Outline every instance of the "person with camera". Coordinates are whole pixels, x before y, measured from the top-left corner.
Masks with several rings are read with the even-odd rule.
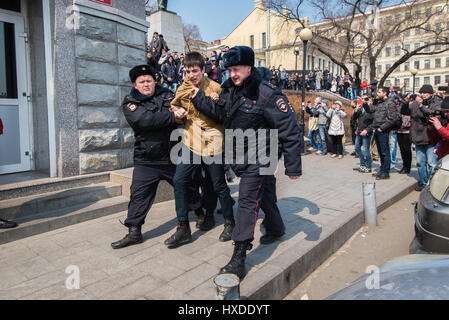
[[[355,150],[360,160],[360,167],[354,170],[364,173],[370,173],[372,170],[372,159],[370,149],[370,144],[372,135],[372,131],[363,137],[360,133],[373,123],[373,115],[367,111],[369,104],[372,104],[372,99],[365,94],[363,97],[363,102],[361,105],[357,105],[353,116],[354,120],[357,124],[355,142]]]
[[[377,97],[374,101],[374,103],[368,106],[367,111],[374,114],[372,123],[359,134],[362,136],[367,136],[369,132],[374,132],[374,136],[379,154],[381,163],[380,172],[375,174],[376,180],[390,179],[389,173],[391,162],[389,140],[389,134],[396,121],[399,116],[399,113],[395,103],[389,96],[389,88],[385,87],[381,87],[377,89]]]
[[[411,102],[409,106],[411,118],[411,124],[410,131],[411,141],[416,147],[416,158],[419,176],[418,185],[415,189],[417,191],[422,191],[429,180],[430,174],[437,163],[437,156],[433,152],[435,145],[429,141],[427,134],[427,127],[430,115],[433,115],[439,105],[434,105],[432,97],[433,88],[429,85],[424,85],[420,90],[421,96],[417,96],[414,101]],[[425,101],[428,104],[424,104]]]
[[[346,113],[343,109],[343,104],[339,101],[335,101],[332,106],[328,111],[326,115],[330,119],[330,123],[328,133],[330,137],[332,157],[338,157],[338,159],[343,159],[343,143],[342,141],[345,134],[344,121],[342,120],[346,117]]]
[[[409,104],[415,100],[416,96],[417,95],[407,94],[404,99],[400,101],[400,114],[402,122],[401,127],[397,132],[397,140],[403,162],[403,166],[399,172],[399,174],[409,174],[411,169],[412,154],[411,143],[410,129],[411,125],[411,115],[410,111]]]
[[[441,116],[430,116],[429,125],[427,128],[427,135],[431,143],[437,145],[437,161],[444,157],[445,155],[449,154],[449,130],[448,126],[449,120],[449,97],[446,97],[443,101],[440,108],[441,112]]]

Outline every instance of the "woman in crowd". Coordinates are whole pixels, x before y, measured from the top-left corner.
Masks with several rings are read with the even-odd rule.
[[[343,138],[345,134],[344,124],[343,120],[346,116],[346,114],[342,108],[342,102],[338,101],[335,101],[331,109],[329,109],[327,113],[327,117],[331,119],[330,122],[328,133],[331,139],[331,143],[332,157],[337,157],[342,160],[343,156]]]

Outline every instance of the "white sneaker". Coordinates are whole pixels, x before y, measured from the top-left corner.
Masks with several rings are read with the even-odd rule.
[[[317,150],[316,155],[320,155],[324,153],[322,151],[318,151]]]
[[[316,148],[311,147],[310,146],[307,150],[311,152],[317,149],[314,149]]]
[[[331,157],[334,158],[338,155],[335,154],[332,154]]]
[[[343,157],[344,156],[340,155],[339,154],[338,159],[342,159]]]

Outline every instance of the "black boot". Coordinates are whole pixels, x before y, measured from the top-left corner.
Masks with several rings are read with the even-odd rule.
[[[231,240],[232,233],[235,226],[235,221],[230,219],[225,219],[224,225],[224,229],[220,236],[219,237],[219,241],[225,242]]]
[[[220,269],[220,274],[225,273],[231,273],[237,275],[241,280],[245,276],[246,272],[245,268],[246,252],[247,250],[251,250],[252,246],[250,239],[242,242],[234,242],[234,250],[233,255],[231,259],[227,265]]]
[[[176,232],[169,238],[163,243],[169,248],[174,248],[191,241],[191,232],[189,222],[179,222],[177,226]]]
[[[203,210],[203,208],[199,207],[201,208],[199,208],[195,210],[195,214],[197,218],[196,227],[197,228],[199,229],[201,224],[204,222],[205,216]]]
[[[202,231],[208,231],[212,229],[215,225],[214,212],[212,211],[207,211],[205,217],[204,221],[201,225],[200,223],[199,229]]]
[[[17,227],[17,223],[15,222],[2,219],[0,219],[0,229],[4,229]]]
[[[126,247],[130,245],[138,244],[143,242],[143,238],[141,232],[141,226],[130,226],[129,229],[129,233],[122,239],[116,242],[111,243],[111,245],[113,249],[117,249]]]

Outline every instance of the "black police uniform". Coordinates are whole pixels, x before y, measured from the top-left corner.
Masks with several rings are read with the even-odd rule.
[[[176,168],[170,160],[170,150],[175,142],[170,141],[170,133],[179,126],[175,123],[174,113],[169,111],[171,100],[175,97],[169,90],[156,85],[154,96],[150,97],[143,95],[133,87],[130,95],[126,96],[122,104],[122,109],[126,119],[133,130],[135,135],[134,158],[134,168],[130,201],[128,208],[128,216],[125,222],[125,226],[138,226],[143,224],[156,195],[157,187],[160,180],[165,180],[173,186],[173,178]],[[191,186],[189,190],[190,200],[189,209],[194,210],[201,207],[201,198],[198,192],[198,187]]]
[[[232,79],[228,79],[222,86],[223,90],[216,105],[200,90],[192,101],[197,109],[218,122],[224,122],[225,129],[254,129],[257,133],[257,129],[278,129],[279,150],[272,150],[275,152],[284,153],[285,174],[289,176],[298,176],[302,175],[301,164],[301,132],[295,111],[280,89],[261,79],[259,73],[253,68],[250,76],[245,79],[242,87],[237,87],[233,84]],[[260,164],[259,158],[254,164],[247,163],[239,164],[236,160],[237,155],[234,144],[234,158],[231,166],[236,175],[241,177],[239,193],[237,221],[232,238],[235,242],[249,241],[253,240],[258,211],[261,207],[265,214],[264,225],[268,235],[279,236],[284,234],[285,228],[276,203],[276,181],[274,174],[268,175],[260,175],[260,169],[269,166]],[[267,154],[271,153],[269,137],[267,137]],[[245,141],[245,159],[247,159],[247,141]]]

